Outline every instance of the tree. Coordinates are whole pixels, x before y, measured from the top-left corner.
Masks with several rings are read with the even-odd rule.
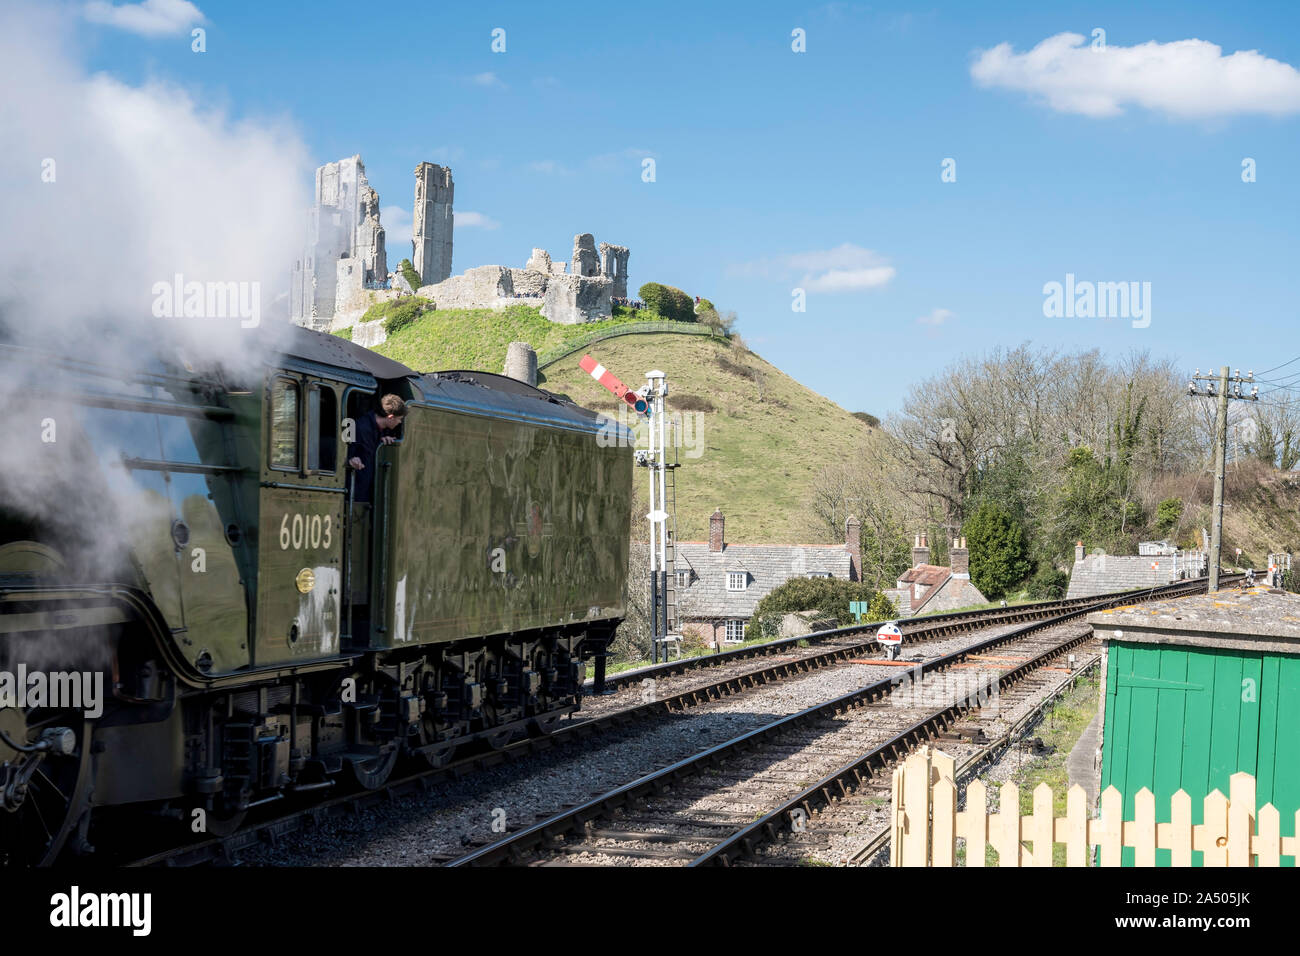
[[[1029,582],[1027,589],[1030,597],[1039,600],[1055,600],[1064,596],[1067,590],[1069,578],[1065,572],[1058,569],[1049,563],[1042,563]]]
[[[649,309],[666,318],[677,321],[696,321],[694,301],[688,294],[677,288],[652,282],[643,285],[639,290],[639,296]]]
[[[859,519],[862,568],[862,580],[877,588],[892,586],[902,572],[910,567],[911,534],[923,527],[928,517],[917,512],[900,488],[906,479],[889,447],[892,439],[877,430],[861,436],[863,442],[854,458],[826,465],[816,476],[811,487],[804,515],[806,532],[814,541],[843,542],[847,518],[852,515]]]
[[[792,612],[815,611],[822,616],[833,620],[837,626],[847,626],[855,621],[849,610],[850,601],[871,601],[875,591],[864,582],[853,582],[838,578],[791,578],[765,595],[756,607],[751,624],[751,631],[757,625],[762,636],[772,636],[779,630],[781,616]]]
[[[985,503],[963,524],[962,533],[967,539],[970,555],[970,570],[972,582],[990,599],[1000,598],[1025,580],[1029,573],[1028,544],[1024,528],[1004,508],[992,503]]]
[[[728,337],[732,336],[737,320],[737,315],[733,310],[725,313],[720,313],[713,309],[702,310],[696,316],[696,321],[700,324],[712,329]]]

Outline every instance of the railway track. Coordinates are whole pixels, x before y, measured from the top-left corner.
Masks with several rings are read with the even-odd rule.
[[[589,717],[580,713],[548,735],[525,738],[500,749],[467,755],[439,769],[425,769],[393,779],[382,790],[342,793],[309,806],[280,808],[281,812],[248,822],[235,835],[213,836],[177,846],[158,847],[127,865],[187,865],[236,860],[240,851],[264,842],[272,843],[313,826],[332,815],[349,813],[406,794],[426,791],[441,780],[454,779],[561,746],[584,746],[588,740],[607,742],[611,734],[632,734],[646,722],[802,675],[840,662],[880,658],[873,637],[878,624],[837,629],[702,658],[683,660],[613,676],[610,682],[620,688],[613,694],[590,701],[599,712]],[[1041,603],[937,616],[903,624],[905,649],[910,645],[1018,622],[1082,614],[1099,606],[1099,598]],[[749,663],[757,658],[769,659],[756,668]],[[653,694],[647,694],[646,679],[653,680]]]
[[[840,765],[800,793],[776,807],[698,860],[697,865],[797,865],[810,859],[852,866],[870,865],[889,845],[889,816],[892,770],[913,748],[902,753],[868,753]],[[990,735],[1001,721],[981,708],[974,708],[953,726],[928,738],[939,742],[946,753],[958,759],[956,778],[964,781],[1023,737],[1052,703],[1100,664],[1101,641],[1089,640],[1070,648],[1079,663],[1062,675],[1059,667],[1039,666],[1002,691],[999,709],[1009,711],[1031,698],[1036,705]],[[852,850],[836,852],[835,840],[855,844]]]
[[[1081,601],[1053,616],[910,668],[922,698],[903,703],[889,698],[901,684],[899,678],[884,678],[836,699],[780,719],[561,812],[453,861],[455,865],[532,865],[597,864],[724,865],[749,856],[782,833],[802,833],[814,811],[847,794],[923,742],[943,733],[966,733],[973,743],[983,743],[971,719],[992,687],[1011,704],[1018,689],[1033,690],[1028,681],[1069,653],[1088,658],[1082,646],[1092,639],[1089,627],[1067,622],[1091,611],[1134,601],[1136,594]],[[932,679],[965,668],[975,676],[957,700],[946,699],[945,682]],[[1204,580],[1143,592],[1142,600],[1203,590]],[[1019,661],[992,652],[1014,641]],[[937,690],[940,701],[925,698]]]
[[[606,677],[606,691],[616,691],[641,684],[647,679],[657,681],[705,669],[727,669],[738,663],[761,657],[799,653],[803,645],[820,646],[845,642],[857,643],[854,639],[868,638],[867,643],[874,647],[873,636],[881,622],[862,625],[855,625],[757,644],[697,657],[685,657],[677,660],[620,672]],[[1005,607],[932,615],[899,621],[906,644],[954,635],[995,625],[1028,622],[1083,606],[1090,606],[1100,599],[1121,596],[1113,594],[1082,598],[1030,603]],[[591,690],[594,682],[588,680],[586,687]]]

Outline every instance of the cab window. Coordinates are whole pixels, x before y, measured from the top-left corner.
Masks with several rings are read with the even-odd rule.
[[[307,466],[309,471],[333,474],[336,470],[337,456],[337,434],[338,424],[336,395],[333,389],[327,386],[317,384],[311,386],[308,392],[308,431]]]
[[[298,425],[299,421],[299,389],[295,382],[277,378],[272,389],[271,403],[270,452],[270,467],[297,471],[299,461]]]

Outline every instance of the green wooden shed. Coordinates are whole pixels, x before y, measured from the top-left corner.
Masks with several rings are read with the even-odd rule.
[[[1215,788],[1228,795],[1230,775],[1242,771],[1255,775],[1258,806],[1271,803],[1280,811],[1283,834],[1290,835],[1300,804],[1300,596],[1254,587],[1119,608],[1090,615],[1088,620],[1104,643],[1102,696],[1102,790],[1113,784],[1123,795],[1125,819],[1133,819],[1135,794],[1144,786],[1154,792],[1158,822],[1169,822],[1171,796],[1181,788],[1192,797],[1193,823],[1203,823],[1202,799]],[[1157,865],[1169,865],[1169,850],[1157,851]],[[1131,866],[1133,849],[1124,849],[1124,863]],[[1193,865],[1200,865],[1202,853],[1193,853]]]

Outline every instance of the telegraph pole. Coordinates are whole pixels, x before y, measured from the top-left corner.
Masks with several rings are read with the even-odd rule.
[[[1243,395],[1241,385],[1254,383],[1253,371],[1249,371],[1246,378],[1242,378],[1239,369],[1234,377],[1230,369],[1227,365],[1221,367],[1218,376],[1208,373],[1202,376],[1198,368],[1189,384],[1189,395],[1217,398],[1215,441],[1215,476],[1212,511],[1212,530],[1210,543],[1208,591],[1218,591],[1221,552],[1228,425],[1228,409],[1230,399],[1258,401],[1258,385],[1253,385],[1250,395]],[[1209,382],[1205,393],[1199,392],[1197,381]]]

